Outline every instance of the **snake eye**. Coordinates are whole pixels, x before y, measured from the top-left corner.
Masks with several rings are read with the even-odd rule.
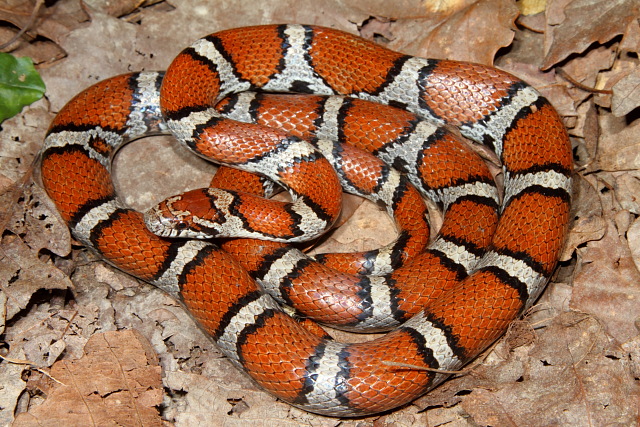
[[[177,222],[175,226],[176,229],[179,230],[184,230],[188,228],[188,224],[184,222]]]

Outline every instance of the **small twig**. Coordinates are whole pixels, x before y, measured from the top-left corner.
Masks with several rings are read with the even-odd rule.
[[[464,374],[471,370],[471,366],[462,370],[446,370],[431,368],[424,366],[410,364],[398,362],[386,361],[383,360],[382,363],[387,366],[404,368],[416,370],[420,370],[444,374]]]
[[[69,320],[68,320],[67,324],[60,337],[59,340],[63,339],[70,327],[73,321],[78,313],[78,310],[75,310],[73,314]]]
[[[382,364],[393,367],[395,367],[425,371],[450,375],[465,375],[483,363],[499,342],[494,342],[491,346],[484,351],[482,355],[476,358],[466,367],[460,370],[448,370],[432,368],[425,366],[416,365],[400,362],[395,362],[382,360]]]
[[[37,368],[37,367],[34,362],[28,361],[30,360],[18,359],[12,358],[4,356],[0,353],[0,359],[1,359],[13,364],[29,365],[32,367]]]
[[[585,85],[581,83],[576,80],[565,71],[559,67],[556,72],[563,78],[568,81],[575,86],[580,89],[588,92],[602,94],[613,94],[612,90],[602,89],[598,89]]]
[[[29,19],[27,23],[24,27],[20,29],[18,33],[13,36],[10,40],[0,45],[0,51],[6,48],[12,44],[16,41],[29,30],[34,23],[41,7],[44,3],[44,0],[36,0],[36,3],[32,11]]]
[[[57,383],[66,386],[64,383],[56,379],[43,369],[36,366],[34,362],[28,361],[30,360],[17,359],[6,357],[0,354],[0,359],[12,364],[24,365],[28,365],[32,369],[37,371],[48,377]]]

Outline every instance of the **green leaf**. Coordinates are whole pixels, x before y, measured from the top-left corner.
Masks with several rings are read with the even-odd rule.
[[[31,59],[27,57],[18,58],[6,53],[0,53],[0,122],[17,114],[21,111],[23,107],[36,101],[42,97],[45,91],[45,86],[43,81],[34,67]]]

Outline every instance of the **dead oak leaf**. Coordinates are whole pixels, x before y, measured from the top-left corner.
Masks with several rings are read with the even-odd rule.
[[[42,262],[36,253],[17,236],[9,234],[0,240],[0,290],[7,295],[6,316],[7,320],[11,319],[22,310],[26,308],[33,294],[40,289],[65,289],[73,287],[70,279],[50,262]]]
[[[156,408],[162,401],[162,391],[161,372],[155,353],[146,339],[134,331],[112,331],[92,336],[84,348],[85,355],[81,358],[73,361],[64,360],[56,362],[52,367],[50,374],[57,382],[51,382],[49,388],[42,390],[47,396],[45,402],[16,417],[13,427],[34,426],[83,425],[126,425],[159,426],[164,425]]]
[[[637,334],[635,324],[640,308],[640,291],[637,285],[640,281],[640,273],[635,264],[624,235],[626,230],[619,230],[617,225],[611,219],[607,219],[606,233],[602,239],[588,242],[585,248],[580,251],[583,264],[579,272],[575,275],[571,304],[571,308],[598,316],[607,331],[622,343]]]
[[[640,4],[635,0],[554,0],[549,2],[546,13],[547,23],[545,46],[546,55],[542,68],[547,69],[562,61],[574,53],[582,53],[595,42],[604,43],[625,32],[630,22],[635,19],[640,11]],[[593,18],[597,13],[597,19]]]
[[[498,0],[480,0],[453,14],[436,27],[425,37],[418,42],[417,55],[435,58],[461,60],[491,65],[498,50],[511,44],[514,36],[514,23],[519,13],[516,5],[512,1]],[[491,31],[487,29],[486,22],[492,22]]]
[[[622,40],[620,44],[620,49],[622,52],[639,53],[640,51],[640,22],[637,20],[632,20],[629,24],[626,30]]]
[[[637,394],[640,388],[631,379],[630,372],[620,360],[623,355],[616,342],[603,332],[598,320],[581,313],[567,312],[552,320],[550,324],[539,332],[536,346],[526,353],[513,352],[513,357],[521,359],[513,365],[514,373],[519,373],[517,379],[510,381],[508,376],[484,388],[475,390],[460,404],[472,420],[479,425],[513,425],[524,426],[547,425],[605,425],[614,419],[621,425],[632,425],[637,415]]]

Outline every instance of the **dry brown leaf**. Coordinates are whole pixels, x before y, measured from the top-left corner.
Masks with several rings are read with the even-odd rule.
[[[629,113],[640,106],[640,67],[637,67],[625,77],[620,80],[613,86],[612,111],[613,115],[617,117],[621,117]]]
[[[636,219],[633,223],[629,228],[627,232],[627,239],[629,243],[629,247],[632,258],[637,270],[640,271],[640,218],[636,218]]]
[[[524,29],[528,30],[537,34],[544,35],[544,30],[546,26],[546,19],[544,13],[539,13],[532,15],[527,15],[521,10],[522,14],[518,17],[517,22],[518,26]],[[546,9],[546,0],[544,0],[544,6]],[[542,45],[538,47],[542,50]],[[542,58],[537,58],[537,60],[542,60]],[[520,5],[520,1],[518,4]]]
[[[501,48],[509,45],[513,39],[514,31],[514,23],[519,13],[517,8],[511,0],[478,0],[449,16],[444,20],[439,22],[429,33],[421,32],[421,36],[416,39],[415,33],[403,35],[399,32],[399,39],[396,44],[403,41],[416,40],[407,44],[407,51],[415,55],[432,58],[462,60],[492,65],[496,52]],[[490,32],[486,26],[486,22],[492,22]]]
[[[620,44],[620,50],[623,52],[635,53],[636,54],[640,52],[640,22],[637,20],[631,20],[624,34],[623,39]]]
[[[8,297],[6,293],[4,292],[0,292],[0,334],[4,333],[7,320],[6,313],[7,315],[7,308],[6,308]]]
[[[13,422],[15,413],[24,410],[28,401],[28,395],[24,391],[27,386],[26,371],[29,367],[21,350],[13,351],[0,358],[0,377],[2,380],[0,383],[0,424],[4,426],[9,426]],[[12,408],[12,411],[7,411],[3,408]]]
[[[263,422],[267,426],[270,422],[275,424],[284,421],[284,425],[295,425],[295,420],[286,421],[290,408],[289,406],[260,391],[251,381],[241,381],[239,385],[236,379],[230,380],[234,371],[227,368],[226,361],[218,360],[218,369],[205,376],[190,374],[183,372],[167,372],[165,380],[167,387],[180,393],[186,393],[182,403],[189,411],[177,411],[168,415],[181,425],[214,425],[219,423],[221,414],[229,414],[228,421],[232,426],[255,425]]]
[[[79,91],[104,78],[123,73],[131,69],[160,68],[143,55],[135,43],[136,26],[123,21],[96,14],[93,18],[92,25],[71,32],[61,38],[60,44],[68,53],[68,57],[63,62],[59,62],[53,66],[42,70],[42,75],[47,87],[47,93],[51,102],[52,111],[58,111]]]
[[[621,345],[621,348],[628,353],[631,375],[637,380],[640,376],[640,334],[631,340],[626,342]]]
[[[628,369],[616,361],[624,357],[615,341],[603,334],[600,324],[593,318],[577,313],[566,313],[556,319],[538,334],[538,342],[535,348],[525,354],[519,351],[514,352],[507,366],[499,366],[505,375],[495,378],[493,383],[486,384],[486,388],[474,391],[461,405],[478,425],[514,425],[512,420],[517,420],[517,426],[564,425],[605,425],[614,419],[621,425],[632,425],[636,412],[635,388]]]
[[[22,178],[31,173],[34,159],[40,148],[47,129],[41,124],[49,122],[55,117],[49,110],[46,100],[42,100],[33,104],[21,114],[2,123],[2,132],[0,132],[0,169],[1,173],[15,183],[19,182]],[[8,205],[2,205],[2,211]],[[27,178],[24,183],[30,182]]]
[[[70,361],[65,360],[56,362],[50,370],[50,376],[56,380],[49,382],[49,387],[41,391],[49,397],[44,403],[18,415],[13,426],[108,425],[126,425],[159,426],[163,425],[156,407],[162,402],[161,372],[155,353],[146,339],[134,331],[119,331],[95,335],[88,341],[84,350],[85,354],[81,359]]]
[[[140,140],[126,146],[119,152],[114,165],[114,179],[116,187],[126,203],[138,210],[144,211],[165,198],[191,189],[207,187],[216,167],[210,163],[196,156],[178,144],[170,137],[153,137]],[[140,165],[140,158],[149,159]]]
[[[640,171],[634,169],[634,171],[612,174],[612,187],[616,195],[617,202],[620,204],[621,209],[626,210],[636,215],[640,215],[640,198],[638,198],[638,194],[640,194]]]
[[[11,221],[7,225],[6,229],[21,237],[23,241],[33,250],[37,252],[46,249],[61,257],[67,256],[71,251],[70,236],[68,232],[64,230],[64,224],[54,205],[41,187],[33,184],[23,189],[18,207],[24,209],[17,209]]]
[[[13,235],[6,235],[0,242],[0,290],[7,295],[7,304],[6,311],[7,319],[11,319],[18,313],[27,306],[33,294],[40,289],[65,289],[74,287],[70,279],[50,263],[41,262],[36,253],[17,236]]]
[[[584,86],[592,88],[596,88],[597,77],[601,71],[605,71],[611,68],[616,57],[615,52],[604,46],[601,46],[592,48],[581,56],[562,66],[562,71],[570,77],[572,81],[578,82]],[[569,88],[570,95],[576,105],[591,97],[593,93],[578,87]]]
[[[407,18],[414,18],[418,16],[438,15],[443,16],[450,15],[469,6],[478,0],[432,0],[428,1],[414,0],[401,0],[390,2],[387,0],[370,0],[359,5],[355,2],[352,2],[355,6],[367,11],[369,15],[373,16],[393,18],[395,20],[399,20]]]
[[[632,381],[633,375],[628,366],[618,362],[634,352],[633,348],[621,351],[617,342],[606,334],[596,319],[584,314],[567,312],[550,319],[548,310],[542,302],[534,316],[543,319],[536,323],[535,340],[518,341],[518,346],[510,345],[514,340],[510,333],[521,337],[523,332],[509,331],[505,340],[501,340],[480,366],[476,366],[469,374],[451,380],[419,401],[435,408],[427,412],[430,416],[436,408],[453,406],[454,411],[468,415],[475,425],[507,425],[528,426],[551,425],[590,425],[588,419],[598,420],[594,425],[604,425],[608,420],[618,419],[621,426],[633,421],[636,414],[636,402],[639,387]],[[525,329],[524,333],[528,338],[532,329]],[[471,425],[463,422],[459,425]]]
[[[574,54],[584,52],[593,42],[606,43],[616,36],[624,33],[627,27],[640,13],[640,4],[635,0],[550,0],[546,11],[547,23],[545,45],[545,57],[542,69],[547,69]]]
[[[18,56],[29,56],[38,64],[51,62],[64,57],[65,53],[56,43],[60,41],[61,37],[76,28],[87,20],[87,16],[83,11],[79,2],[58,2],[51,7],[47,7],[46,1],[38,12],[37,17],[27,31],[28,39],[33,39],[32,43],[25,43],[24,38],[11,45],[12,52]],[[2,42],[8,41],[21,29],[28,25],[33,10],[36,6],[37,0],[4,0],[0,9],[0,21],[8,22],[15,25],[16,29],[7,30],[0,33]]]
[[[342,252],[351,252],[364,251],[378,248],[389,243],[394,240],[397,235],[396,229],[394,224],[389,217],[385,210],[380,209],[380,207],[372,203],[362,203],[362,199],[357,197],[351,197],[347,200],[353,200],[354,208],[344,215],[350,220],[333,232],[329,238],[321,245],[315,248],[311,253]]]
[[[3,234],[0,238],[0,290],[4,295],[1,309],[6,320],[10,320],[28,305],[34,293],[41,289],[69,289],[74,286],[67,276],[54,266],[47,256],[39,257],[42,248],[60,256],[67,256],[70,251],[70,234],[54,210],[52,203],[40,188],[33,185],[23,187],[17,184],[12,186],[6,186],[0,200],[4,211],[0,218]]]
[[[574,287],[571,304],[571,308],[587,313],[591,313],[601,321],[609,334],[622,342],[626,341],[638,333],[635,323],[640,312],[640,272],[635,265],[625,238],[626,229],[620,229],[612,219],[607,219],[607,229],[605,235],[601,240],[588,242],[585,248],[578,251],[583,265],[576,275],[574,281]]]
[[[571,225],[571,232],[568,237],[563,253],[560,259],[564,261],[570,260],[575,250],[585,243],[594,240],[598,240],[602,238],[606,230],[606,223],[602,217],[603,213],[603,209],[596,190],[588,180],[578,176],[574,185],[574,202],[572,211],[574,219]]]
[[[17,407],[20,398],[27,383],[22,378],[22,373],[24,369],[24,365],[11,363],[4,361],[0,365],[0,378],[2,378],[0,389],[0,408],[12,408],[12,411],[0,411],[0,424],[4,426],[10,426],[14,418],[13,409]],[[20,358],[22,357],[12,355],[13,357]]]
[[[640,168],[640,140],[638,137],[640,130],[640,121],[637,120],[629,125],[624,117],[617,118],[607,112],[602,112],[599,117],[601,136],[598,148],[598,162],[590,168],[608,171],[614,171],[637,170]]]
[[[598,140],[600,136],[600,131],[598,123],[598,111],[593,98],[586,102],[582,103],[577,110],[578,116],[574,127],[570,130],[570,135],[580,139],[582,143],[576,146],[574,152],[574,160],[576,167],[580,168],[587,167],[593,162],[597,154]]]

